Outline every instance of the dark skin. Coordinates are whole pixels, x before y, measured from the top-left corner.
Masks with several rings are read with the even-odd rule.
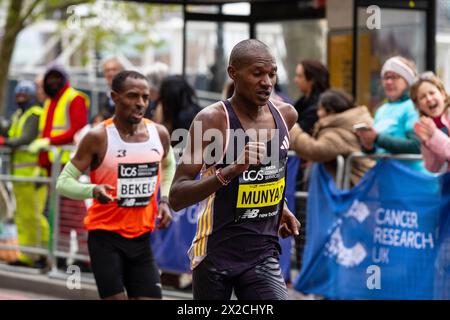
[[[277,67],[273,56],[264,49],[257,52],[253,51],[236,63],[237,67],[230,65],[227,72],[235,85],[235,91],[231,99],[231,103],[244,129],[276,129],[276,125],[267,103],[276,80]],[[177,167],[169,198],[172,208],[179,210],[199,202],[223,187],[215,175],[199,180],[195,180],[204,163],[194,164],[181,161]],[[222,173],[227,180],[233,179],[249,168],[251,164],[259,163],[263,159],[265,152],[265,144],[260,142],[249,142],[242,151],[236,162],[222,169]],[[202,122],[202,129],[203,133],[209,129],[214,128],[220,131],[225,138],[227,126],[225,112],[219,101],[203,109],[194,120]],[[285,237],[299,234],[300,223],[285,204],[282,213],[279,232],[280,236]],[[194,143],[194,132],[192,125],[186,150],[190,153],[182,156],[195,159],[195,154],[201,155],[210,142]],[[289,104],[279,103],[277,106],[290,131],[297,119],[297,111]],[[270,137],[260,137],[260,141],[270,139]]]
[[[59,72],[51,71],[47,76],[45,80],[46,84],[48,87],[48,88],[53,90],[55,94],[59,89],[61,89],[62,88],[64,84],[63,82],[64,80],[62,76]]]
[[[143,142],[149,139],[149,135],[145,124],[142,120],[146,109],[148,105],[149,93],[149,87],[147,81],[143,79],[136,79],[128,77],[125,81],[121,92],[116,92],[112,91],[112,98],[116,104],[115,115],[113,121],[121,137],[125,142],[134,143]],[[77,151],[71,162],[81,173],[88,169],[95,170],[102,162],[107,150],[107,134],[104,125],[100,124],[86,134],[79,144]],[[96,185],[93,193],[95,198],[101,203],[105,204],[117,200],[109,193],[115,189],[107,184]],[[157,227],[159,229],[165,228],[169,225],[172,218],[170,209],[166,202],[161,202],[158,207],[158,213],[159,223]],[[170,145],[170,137],[168,131],[161,125],[155,124],[164,150],[163,159],[168,154]],[[107,300],[123,300],[127,298],[124,292],[105,298]],[[146,297],[133,297],[129,299],[149,299]]]

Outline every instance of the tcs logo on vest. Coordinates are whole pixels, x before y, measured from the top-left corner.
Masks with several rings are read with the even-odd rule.
[[[263,180],[264,177],[262,169],[258,171],[254,170],[243,171],[243,180],[246,181],[256,181]]]
[[[120,169],[120,176],[123,177],[136,177],[137,175],[137,167],[125,167],[121,166]]]

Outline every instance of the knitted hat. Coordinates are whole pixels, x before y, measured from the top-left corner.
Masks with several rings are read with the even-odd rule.
[[[36,91],[36,89],[35,85],[32,81],[26,80],[23,80],[19,81],[15,88],[14,93],[16,94],[20,93],[24,93],[30,95],[35,95]]]
[[[416,71],[403,60],[405,59],[399,56],[395,56],[387,60],[384,64],[381,71],[381,77],[383,78],[386,72],[392,72],[396,73],[405,79],[409,86],[410,86],[415,82],[416,78]]]

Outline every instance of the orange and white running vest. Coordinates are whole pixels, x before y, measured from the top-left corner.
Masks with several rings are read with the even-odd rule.
[[[103,161],[98,168],[90,172],[91,182],[97,184],[109,184],[116,189],[111,193],[117,200],[107,204],[101,204],[95,199],[84,220],[86,230],[106,230],[118,233],[126,238],[135,238],[154,229],[157,212],[157,195],[160,177],[160,164],[164,151],[156,127],[151,121],[144,119],[150,137],[146,142],[129,143],[122,140],[111,118],[103,122],[107,133],[107,150]]]

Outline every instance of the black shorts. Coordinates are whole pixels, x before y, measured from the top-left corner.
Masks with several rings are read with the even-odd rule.
[[[231,274],[225,270],[217,270],[210,261],[207,256],[193,271],[193,294],[195,300],[230,300],[233,288],[236,296],[240,300],[286,300],[288,296],[286,285],[282,274],[278,259],[274,257],[268,257],[250,268],[237,274]]]
[[[160,277],[159,271],[152,254],[150,243],[150,233],[131,239],[125,238],[114,232],[102,230],[89,231],[88,240],[89,254],[92,268],[100,297],[105,298],[124,292],[125,287],[128,297],[147,297],[161,299],[162,295]]]

